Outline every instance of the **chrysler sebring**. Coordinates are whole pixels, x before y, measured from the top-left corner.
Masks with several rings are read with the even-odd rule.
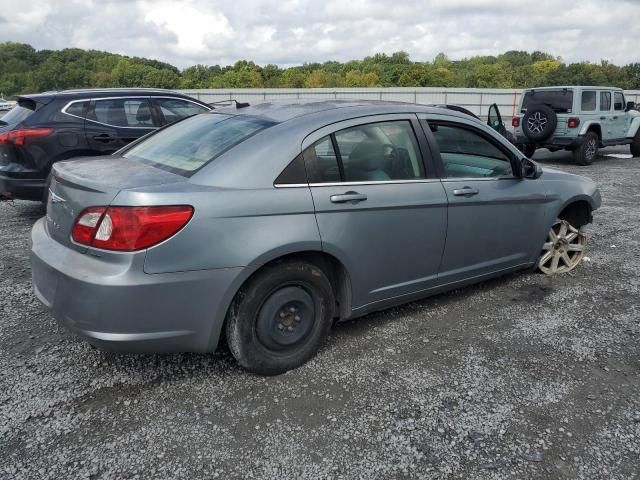
[[[601,203],[599,191],[590,179],[538,166],[492,129],[475,118],[450,109],[402,103],[334,101],[295,102],[229,107],[189,117],[131,144],[112,155],[56,163],[53,168],[46,215],[33,226],[31,260],[35,293],[59,322],[101,348],[128,352],[214,351],[222,339],[242,366],[260,374],[277,374],[301,365],[317,352],[335,320],[343,320],[514,271],[535,268],[552,275],[569,271],[581,263],[587,238],[584,229]]]

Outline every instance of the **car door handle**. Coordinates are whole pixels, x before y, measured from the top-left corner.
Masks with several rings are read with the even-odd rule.
[[[109,142],[115,140],[115,137],[112,136],[108,134],[101,134],[99,135],[93,136],[93,139],[97,141],[106,142],[104,143]]]
[[[606,117],[605,116],[601,116],[600,119],[601,120],[606,120]]]
[[[618,118],[618,116],[613,116],[613,118],[612,116],[613,120],[617,120]]]
[[[453,190],[453,195],[458,196],[467,196],[467,197],[475,195],[479,193],[478,189],[466,186],[464,188],[458,189]]]
[[[358,193],[358,192],[349,191],[343,194],[332,195],[329,200],[333,203],[345,203],[349,202],[354,204],[363,201],[367,200],[367,195]]]

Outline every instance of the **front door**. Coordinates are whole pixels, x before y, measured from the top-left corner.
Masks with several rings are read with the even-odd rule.
[[[351,276],[353,305],[354,309],[376,302],[406,295],[429,288],[435,284],[444,246],[446,229],[446,195],[439,180],[427,176],[423,160],[426,145],[422,136],[422,150],[416,134],[420,127],[415,116],[387,115],[374,119],[357,119],[324,129],[305,141],[304,157],[316,212],[316,217],[324,251],[335,256],[344,262]]]
[[[615,122],[613,118],[614,114],[613,115],[612,91],[599,91],[599,119],[601,127],[602,139],[605,143],[615,137]]]
[[[630,116],[626,114],[625,110],[626,106],[625,98],[623,93],[617,90],[614,94],[614,110],[613,114],[614,134],[614,138],[618,140],[625,138],[628,130]]]
[[[158,123],[153,115],[149,99],[145,97],[133,97],[131,98],[114,98],[96,99],[91,102],[87,114],[85,124],[85,133],[88,143],[93,150],[100,154],[110,154],[118,150],[134,140],[158,128]]]
[[[476,127],[471,122],[430,120],[423,127],[433,143],[434,158],[440,163],[440,174],[448,199],[448,216],[447,239],[439,274],[439,283],[451,283],[492,273],[533,262],[544,240],[539,233],[544,231],[544,206],[546,195],[541,181],[516,178],[513,167],[518,160],[516,156],[489,133]]]

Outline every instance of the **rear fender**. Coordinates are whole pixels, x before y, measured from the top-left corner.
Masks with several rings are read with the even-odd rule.
[[[584,136],[591,129],[595,129],[600,132],[601,132],[601,127],[598,121],[590,120],[583,124],[579,132],[579,136]],[[600,134],[600,138],[602,138],[601,133]]]

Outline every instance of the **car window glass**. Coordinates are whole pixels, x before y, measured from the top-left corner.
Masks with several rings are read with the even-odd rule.
[[[318,141],[313,145],[306,149],[303,155],[307,171],[308,179],[310,183],[317,183],[338,182],[341,180],[337,157],[330,137],[328,136]]]
[[[526,92],[524,96],[521,109],[521,113],[526,113],[527,109],[541,104],[546,105],[553,109],[557,113],[571,113],[573,101],[573,90],[569,89],[560,89],[556,90],[534,90]]]
[[[409,121],[395,121],[391,122],[375,123],[355,127],[340,131],[335,134],[336,141],[344,174],[344,181],[377,181],[404,180],[424,178],[424,171],[415,135]]]
[[[465,128],[447,125],[431,125],[431,129],[440,150],[444,171],[444,176],[448,178],[509,177],[513,176],[510,160],[504,152],[491,142],[475,132]]]
[[[29,108],[25,106],[18,104],[9,111],[4,116],[0,117],[0,126],[5,124],[10,125],[16,125],[20,123],[25,120],[34,113],[34,109]]]
[[[121,156],[146,163],[172,172],[188,176],[223,153],[264,129],[270,127],[273,123],[257,118],[245,116],[233,116],[221,114],[211,114],[194,116],[176,124],[163,129],[143,140],[124,152]]]
[[[172,123],[183,118],[208,111],[205,107],[185,100],[169,98],[163,98],[155,100],[160,108],[166,122],[168,123]]]
[[[87,100],[85,101],[75,102],[70,104],[65,110],[66,113],[72,115],[79,117],[84,118],[85,113],[88,106],[90,102]]]
[[[149,100],[133,98],[131,99],[112,99],[96,100],[94,108],[87,116],[87,118],[109,125],[125,127],[154,127]]]
[[[581,111],[595,111],[596,107],[596,91],[583,91],[581,99]]]
[[[600,92],[600,111],[610,111],[611,109],[611,92]]]
[[[624,97],[622,93],[620,92],[615,92],[614,95],[614,110],[624,110]]]

